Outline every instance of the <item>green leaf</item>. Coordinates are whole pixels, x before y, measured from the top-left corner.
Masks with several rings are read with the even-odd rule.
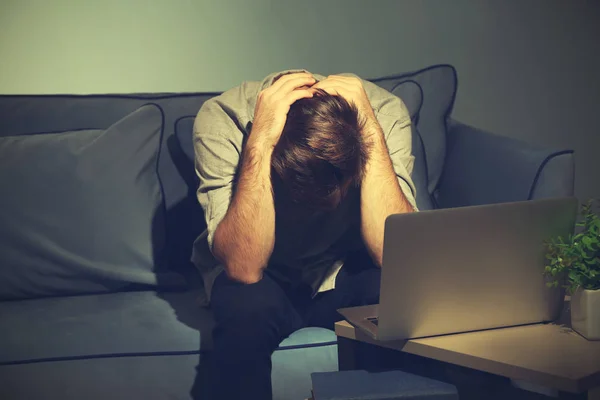
[[[581,275],[576,272],[578,271],[570,271],[568,275],[570,281],[575,284],[580,285],[581,283]]]
[[[600,288],[600,217],[594,210],[592,206],[596,204],[593,198],[581,205],[577,223],[582,228],[579,233],[574,233],[567,236],[550,238],[545,243],[547,252],[545,256],[547,262],[544,268],[544,275],[555,278],[552,286],[560,285],[571,291],[575,290],[579,287],[590,288]],[[555,280],[560,277],[566,277],[564,285]]]

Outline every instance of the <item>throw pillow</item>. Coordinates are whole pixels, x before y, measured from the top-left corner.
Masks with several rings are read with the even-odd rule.
[[[418,84],[422,90],[422,105],[416,117],[414,125],[418,131],[423,142],[424,152],[426,158],[428,181],[428,190],[430,194],[435,195],[445,163],[446,149],[447,125],[450,114],[453,108],[457,87],[457,73],[452,65],[435,65],[418,71],[371,80],[382,87],[396,94],[398,89],[403,82],[412,81]]]
[[[148,103],[105,130],[90,129],[57,133],[32,134],[0,138],[0,181],[3,191],[0,201],[0,299],[18,299],[58,295],[68,295],[122,290],[132,285],[159,285],[160,276],[153,271],[164,263],[165,239],[163,198],[157,172],[157,158],[163,132],[163,113],[158,106]]]

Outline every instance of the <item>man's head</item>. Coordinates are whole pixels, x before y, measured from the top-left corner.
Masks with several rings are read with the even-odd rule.
[[[309,212],[330,211],[336,208],[351,187],[359,185],[364,171],[367,155],[364,141],[361,132],[362,124],[358,117],[357,109],[340,96],[332,96],[322,90],[316,90],[314,97],[302,99],[294,103],[290,108],[282,135],[274,150],[271,163],[273,185],[275,193],[276,204]]]

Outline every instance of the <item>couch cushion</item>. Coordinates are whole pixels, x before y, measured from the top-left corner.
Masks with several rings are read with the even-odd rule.
[[[0,399],[91,400],[122,399],[206,399],[208,386],[210,354],[200,353],[171,355],[153,355],[84,359],[0,366]],[[279,349],[273,354],[272,383],[274,400],[296,400],[310,397],[311,389],[310,373],[334,371],[338,370],[337,355],[337,345],[333,343],[328,345],[294,349]]]
[[[199,290],[195,291],[161,293],[153,291],[147,291],[12,301],[0,303],[0,365],[22,364],[35,362],[112,357],[197,353],[210,350],[213,321],[209,310],[198,306]],[[319,328],[306,328],[295,333],[281,343],[280,349],[292,349],[305,346],[330,345],[336,342],[335,333]]]
[[[175,128],[175,135],[181,147],[183,152],[188,159],[193,162],[195,158],[194,146],[193,141],[193,127],[196,116],[195,115],[191,115],[182,117],[176,121]]]
[[[0,303],[0,364],[29,362],[44,360],[72,359],[170,352],[187,352],[200,350],[201,338],[210,337],[211,321],[209,312],[195,305],[194,291],[160,294],[153,291],[134,292],[24,300]]]
[[[0,300],[111,291],[123,289],[133,284],[171,286],[184,283],[181,278],[160,272],[165,263],[165,221],[163,197],[156,169],[163,126],[163,114],[158,106],[150,104],[140,108],[105,130],[91,129],[57,133],[45,133],[0,137],[0,184],[6,194],[0,197]]]
[[[161,182],[166,210],[166,222],[168,269],[183,273],[197,274],[190,261],[192,243],[203,229],[204,222],[201,210],[196,199],[193,166],[190,170],[188,159],[184,156],[173,135],[175,121],[181,116],[197,113],[203,102],[216,93],[157,93],[153,94],[107,95],[0,95],[0,137],[9,136],[27,135],[40,132],[56,132],[86,129],[106,129],[148,102],[158,104],[164,113],[164,132],[158,157],[158,172]]]
[[[59,400],[156,399],[166,399],[189,400],[207,398],[200,395],[204,385],[195,385],[196,380],[201,381],[196,369],[203,356],[196,354],[174,355],[139,356],[85,359],[4,366],[0,366],[0,398],[18,400],[34,399]],[[199,391],[198,396],[191,396],[192,391]]]
[[[395,94],[400,84],[407,81],[414,81],[422,88],[423,103],[416,118],[416,126],[422,139],[425,154],[428,177],[428,189],[430,194],[434,194],[438,186],[444,165],[446,150],[446,139],[448,118],[453,108],[457,87],[457,79],[456,70],[450,65],[436,65],[414,72],[375,79],[371,81]]]
[[[439,207],[448,208],[521,201],[545,198],[573,196],[573,173],[574,167],[572,150],[557,150],[538,146],[516,139],[491,133],[456,121],[451,121],[448,144],[448,153],[444,173],[440,182],[438,201]]]

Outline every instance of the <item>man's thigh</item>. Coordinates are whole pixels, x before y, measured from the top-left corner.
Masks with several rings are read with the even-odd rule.
[[[374,304],[379,303],[381,269],[374,264],[368,253],[365,250],[349,254],[336,279],[335,289],[317,295],[305,314],[306,325],[333,329],[335,322],[343,319],[336,309],[340,308]]]

